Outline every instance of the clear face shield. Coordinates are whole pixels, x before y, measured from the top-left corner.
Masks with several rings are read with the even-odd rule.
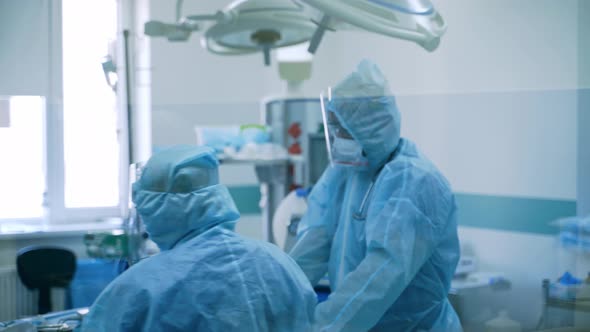
[[[353,137],[342,125],[335,113],[327,108],[331,100],[331,90],[329,87],[327,97],[323,91],[320,95],[320,101],[322,113],[325,137],[327,146],[328,155],[332,166],[340,166],[363,167],[368,166],[368,161],[363,152],[362,146]]]

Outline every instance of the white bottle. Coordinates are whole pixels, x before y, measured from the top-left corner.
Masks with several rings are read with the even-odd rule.
[[[509,318],[507,311],[504,310],[499,313],[498,317],[488,321],[485,324],[486,332],[521,332],[522,330],[521,325],[517,322]]]
[[[273,235],[276,245],[288,252],[293,245],[294,245],[298,223],[301,218],[307,209],[306,197],[308,193],[308,191],[304,189],[297,189],[288,194],[281,202],[278,207],[272,220],[273,226]]]

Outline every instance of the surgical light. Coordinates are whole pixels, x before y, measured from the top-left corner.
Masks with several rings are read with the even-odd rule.
[[[264,53],[264,63],[269,66],[271,50],[309,42],[308,51],[312,54],[316,52],[326,31],[344,30],[350,26],[363,30],[395,38],[414,42],[429,51],[433,51],[440,45],[440,39],[446,30],[447,25],[430,0],[235,0],[222,10],[210,15],[182,15],[182,0],[176,0],[176,23],[168,23],[157,21],[149,21],[144,26],[145,34],[152,37],[165,37],[171,41],[187,41],[192,32],[199,30],[198,21],[213,21],[201,38],[201,45],[212,53],[223,55],[239,55],[260,52]],[[319,11],[319,16],[314,13],[313,9]]]
[[[218,22],[208,29],[202,39],[202,45],[212,52],[217,54],[228,55],[245,54],[263,51],[264,61],[267,66],[270,62],[270,50],[302,43],[310,40],[316,28],[315,24],[312,22],[302,6],[289,0],[240,0],[232,3],[222,11],[231,19]]]
[[[364,30],[391,37],[415,42],[428,51],[434,51],[438,46],[447,26],[441,15],[437,12],[430,0],[342,0],[338,1],[332,0],[298,0],[322,12],[323,16],[311,41],[309,49],[310,53],[315,53],[326,30],[334,30],[337,22],[344,22]]]

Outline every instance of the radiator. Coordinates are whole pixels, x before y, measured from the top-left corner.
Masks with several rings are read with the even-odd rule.
[[[29,316],[36,315],[37,311],[38,296],[37,291],[30,291],[22,284],[14,267],[9,267],[5,268],[0,268],[0,321],[6,321]],[[65,292],[62,290],[52,290],[52,304],[55,311],[64,309]]]

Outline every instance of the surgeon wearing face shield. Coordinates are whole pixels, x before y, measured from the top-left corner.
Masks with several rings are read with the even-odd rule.
[[[455,200],[448,182],[433,164],[419,151],[414,143],[400,136],[401,117],[394,98],[389,91],[388,82],[375,64],[365,60],[360,63],[356,71],[347,77],[321,99],[326,137],[331,164],[314,187],[308,201],[308,209],[300,224],[296,243],[290,253],[314,286],[327,272],[332,292],[327,300],[316,307],[314,331],[461,331],[459,319],[446,297],[459,257]]]
[[[82,331],[310,331],[316,297],[309,282],[293,260],[275,246],[241,237],[233,231],[239,214],[227,188],[218,182],[218,162],[212,149],[201,147],[179,146],[155,154],[146,165],[139,180],[133,186],[133,200],[151,238],[160,248],[161,252],[134,265],[111,283],[96,300],[83,324]]]

